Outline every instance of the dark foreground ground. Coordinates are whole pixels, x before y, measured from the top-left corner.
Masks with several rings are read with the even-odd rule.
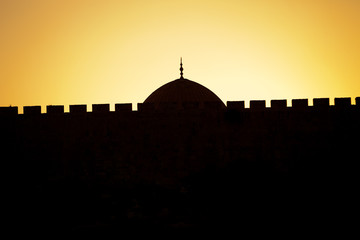
[[[220,232],[229,232],[237,234],[277,234],[284,235],[291,233],[296,235],[310,231],[331,232],[353,227],[352,218],[356,211],[353,207],[356,203],[356,191],[350,179],[340,179],[334,176],[314,174],[301,174],[294,172],[279,172],[264,165],[244,162],[230,165],[221,169],[209,168],[185,178],[178,184],[169,186],[156,184],[138,183],[125,186],[117,184],[103,185],[96,181],[84,182],[77,179],[68,179],[56,182],[50,181],[35,185],[30,184],[15,192],[16,200],[12,201],[9,208],[10,212],[9,221],[12,232],[51,236],[74,234],[86,235],[105,234],[120,236],[125,233],[134,235],[159,232],[164,233],[183,233],[198,231],[205,233]]]

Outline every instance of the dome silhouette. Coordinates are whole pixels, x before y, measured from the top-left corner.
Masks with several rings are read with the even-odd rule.
[[[152,103],[156,106],[163,103],[172,103],[180,106],[186,103],[198,103],[201,107],[207,102],[213,102],[220,103],[221,106],[225,107],[224,103],[223,103],[219,97],[210,90],[202,85],[190,80],[183,78],[181,78],[170,82],[162,86],[153,92],[143,103]]]

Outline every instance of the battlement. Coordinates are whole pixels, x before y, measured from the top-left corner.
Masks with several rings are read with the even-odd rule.
[[[95,113],[108,113],[110,110],[110,104],[92,104],[92,112]]]
[[[283,110],[287,108],[287,100],[271,100],[271,108],[277,110]]]
[[[41,106],[24,106],[23,109],[23,114],[26,115],[41,115]]]
[[[328,109],[330,105],[329,102],[330,104],[329,98],[314,98],[313,100],[313,104],[314,108],[319,109],[319,110],[322,109]]]
[[[292,108],[294,109],[303,110],[307,108],[308,108],[308,99],[293,99],[292,102]]]
[[[69,109],[70,111],[70,113],[75,114],[83,114],[87,112],[87,106],[85,105],[70,105]]]
[[[141,112],[150,112],[155,111],[155,105],[150,103],[138,103],[137,106],[138,111]]]
[[[351,98],[335,98],[335,107],[340,108],[338,109],[343,109],[351,107]]]
[[[228,101],[227,104],[227,109],[231,110],[235,110],[240,111],[245,109],[245,102],[243,101]]]
[[[330,105],[330,98],[313,98],[313,106],[309,106],[309,99],[291,99],[291,106],[287,106],[287,99],[276,99],[270,101],[270,107],[266,107],[266,100],[250,100],[249,108],[245,108],[245,101],[227,101],[225,110],[238,111],[279,111],[289,110],[300,111],[308,109],[312,109],[315,111],[322,111],[332,109],[339,110],[360,109],[360,97],[355,97],[355,105],[351,105],[351,97],[346,97],[342,98],[334,98],[334,105]],[[63,105],[47,105],[45,114],[57,116],[65,114],[74,114],[74,115],[90,113],[103,114],[114,112],[119,113],[127,113],[136,112],[132,107],[132,103],[117,103],[115,106],[115,111],[110,111],[110,104],[92,104],[92,111],[88,111],[87,105],[83,104],[69,106],[69,113],[65,112]],[[168,112],[180,110],[183,111],[210,110],[224,110],[224,107],[219,102],[206,102],[202,104],[195,102],[186,102],[180,106],[176,103],[162,103],[158,105],[150,103],[137,103],[137,112],[151,113],[157,111]],[[41,110],[41,106],[23,106],[23,115],[30,116],[37,116],[42,115]],[[0,116],[14,116],[19,115],[17,106],[12,106],[8,107],[0,107]]]
[[[130,103],[125,103],[123,104],[115,104],[115,112],[131,112],[132,110],[132,104]]]
[[[253,110],[264,110],[266,107],[266,101],[264,100],[251,100],[250,103],[250,109]]]
[[[11,107],[0,107],[0,116],[13,116],[18,114],[18,107],[14,107],[10,106]]]
[[[50,105],[51,106],[47,106],[47,114],[52,115],[59,115],[64,113],[64,106],[60,105],[56,106]]]

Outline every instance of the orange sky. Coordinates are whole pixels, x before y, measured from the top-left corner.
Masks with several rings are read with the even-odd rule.
[[[262,99],[277,99],[329,97],[333,103],[333,97],[351,97],[354,104],[354,98],[360,95],[360,0],[170,0],[0,0],[0,106],[19,106],[19,113],[26,105],[41,105],[44,113],[46,105],[64,105],[67,111],[69,104],[90,104],[110,103],[112,110],[115,103],[142,103],[149,94],[162,85],[179,77],[179,58],[183,56],[184,76],[209,88],[224,101]]]

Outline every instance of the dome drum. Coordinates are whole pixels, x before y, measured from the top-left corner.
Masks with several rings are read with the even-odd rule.
[[[223,105],[221,103],[215,102],[184,102],[180,103],[172,102],[163,102],[158,104],[152,103],[142,103],[138,104],[138,111],[145,112],[163,111],[167,112],[176,111],[186,111],[199,110],[212,111],[216,111],[225,109]]]

